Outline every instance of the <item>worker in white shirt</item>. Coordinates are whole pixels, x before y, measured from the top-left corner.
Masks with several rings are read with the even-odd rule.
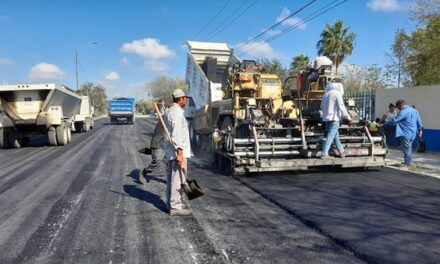
[[[338,87],[338,89],[341,93],[342,97],[344,94],[344,88],[342,82],[342,80],[341,79],[336,77],[336,78],[333,79],[332,82],[334,84]]]
[[[345,157],[346,153],[339,139],[339,132],[340,120],[344,117],[351,121],[351,117],[347,111],[343,101],[342,94],[339,86],[335,83],[331,83],[326,86],[326,92],[323,97],[321,103],[321,109],[323,113],[323,120],[326,124],[327,128],[327,134],[325,142],[323,146],[322,154],[321,158],[326,159],[328,158],[330,147],[334,142],[339,152],[339,157]]]
[[[192,214],[183,201],[183,190],[181,186],[186,177],[182,170],[187,170],[187,158],[191,157],[190,137],[189,136],[188,124],[184,114],[184,109],[183,109],[187,102],[187,97],[181,89],[176,89],[172,94],[174,104],[164,113],[164,121],[170,134],[174,147],[167,141],[165,144],[165,154],[167,161],[167,203],[169,210],[171,216],[186,216]]]

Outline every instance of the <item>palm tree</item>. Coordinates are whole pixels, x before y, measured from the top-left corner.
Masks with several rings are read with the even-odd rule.
[[[327,23],[325,27],[320,36],[322,38],[317,42],[318,55],[323,55],[329,57],[335,65],[335,73],[337,74],[338,67],[347,56],[352,54],[353,48],[353,42],[355,41],[356,35],[353,33],[349,33],[349,27],[344,28],[343,22],[339,20],[332,27]]]
[[[290,65],[289,72],[292,74],[296,74],[301,70],[305,70],[308,65],[309,65],[310,61],[309,57],[304,54],[300,54],[299,56],[293,57]]]

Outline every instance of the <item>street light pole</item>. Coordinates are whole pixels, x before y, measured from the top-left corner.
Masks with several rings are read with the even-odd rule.
[[[76,89],[79,90],[79,74],[78,70],[79,60],[79,50],[84,47],[91,44],[91,45],[95,45],[99,43],[98,42],[94,42],[89,44],[84,45],[79,48],[75,50],[75,62],[76,78]],[[87,90],[88,94],[89,96],[89,93]]]
[[[79,90],[79,83],[78,68],[78,51],[76,48],[75,53],[75,60],[76,76],[76,89]]]

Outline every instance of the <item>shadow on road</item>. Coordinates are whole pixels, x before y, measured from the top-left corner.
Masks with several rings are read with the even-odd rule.
[[[151,149],[148,147],[144,147],[146,148],[142,148],[138,150],[139,153],[147,155],[151,155]]]
[[[139,180],[140,174],[140,170],[138,169],[134,169],[127,175],[125,176],[130,177],[131,177],[135,183],[140,184],[142,183]]]
[[[127,175],[125,176],[130,177],[131,177],[135,183],[140,184],[142,184],[139,179],[140,175],[140,170],[138,169],[134,169]],[[166,180],[161,177],[158,175],[152,174],[148,174],[147,176],[147,180],[150,181],[155,181],[161,183],[166,184]]]
[[[150,192],[142,189],[140,189],[135,185],[124,185],[124,191],[130,196],[146,202],[150,203],[158,209],[165,213],[167,213],[166,205],[164,201],[161,199],[159,195]]]

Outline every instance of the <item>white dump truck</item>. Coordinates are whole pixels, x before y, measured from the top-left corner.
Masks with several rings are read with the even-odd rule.
[[[82,97],[65,86],[52,84],[21,84],[19,85],[0,85],[0,100],[5,112],[0,121],[3,127],[3,139],[1,143],[4,148],[16,148],[27,144],[30,136],[37,135],[47,135],[49,144],[53,146],[68,144],[71,140],[71,132],[75,122],[74,117],[80,112]]]
[[[185,112],[186,117],[191,120],[190,125],[190,134],[192,140],[204,145],[205,141],[210,141],[209,136],[213,129],[211,128],[216,125],[210,122],[217,122],[207,117],[206,113],[212,102],[223,100],[224,95],[224,91],[228,85],[227,81],[229,76],[228,67],[234,64],[240,63],[240,61],[234,54],[232,49],[225,43],[216,43],[187,41],[188,50],[185,82],[189,85],[188,94],[190,97],[190,102],[186,105]]]

